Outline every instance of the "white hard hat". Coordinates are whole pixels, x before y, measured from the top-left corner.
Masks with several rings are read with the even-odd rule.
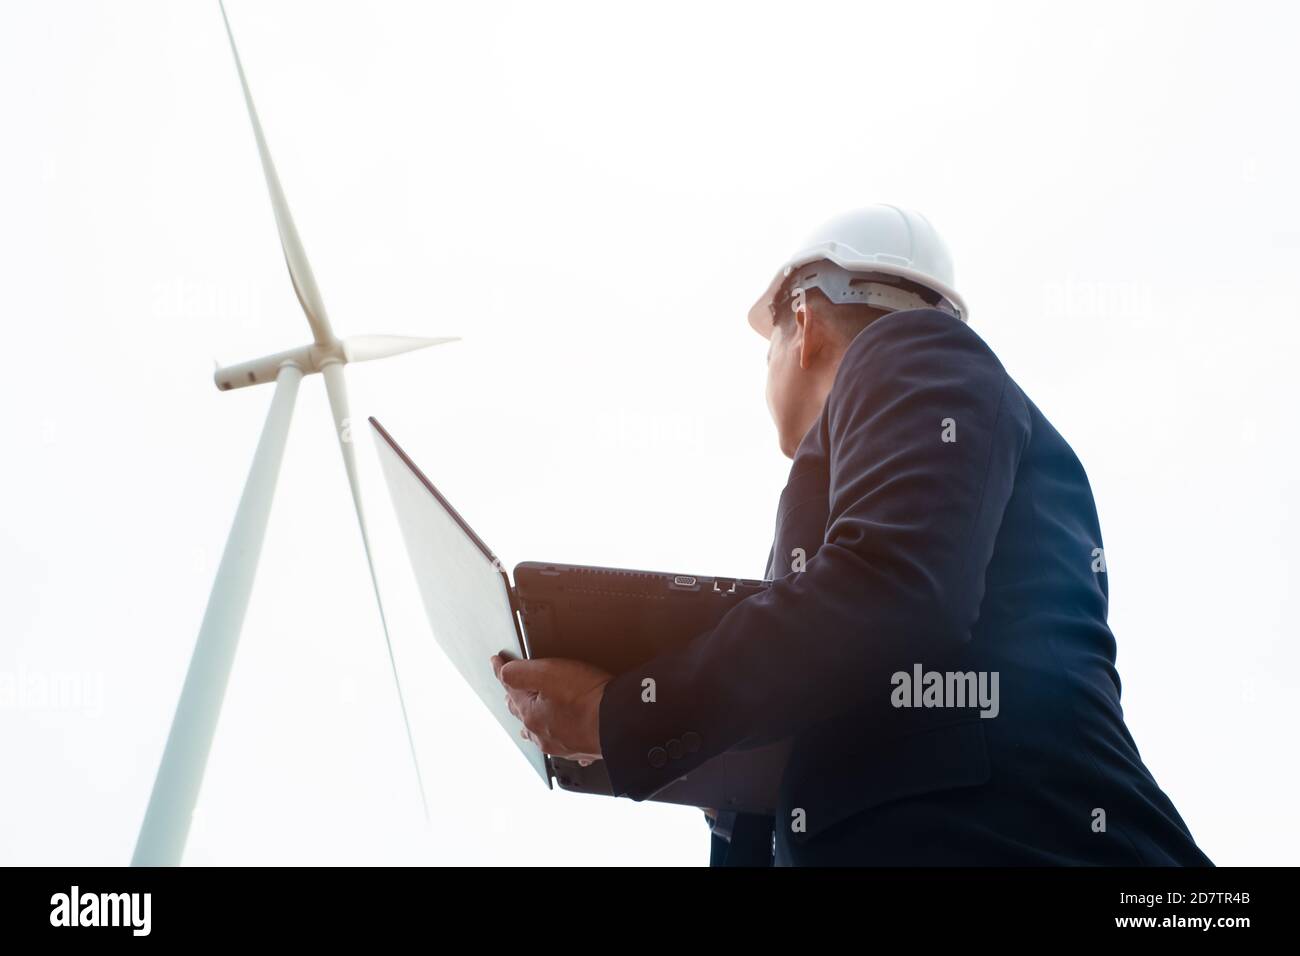
[[[819,227],[777,273],[764,293],[749,311],[749,324],[764,337],[770,337],[774,321],[773,301],[784,283],[799,266],[825,259],[851,273],[873,273],[905,280],[930,291],[962,321],[967,321],[968,311],[963,300],[953,287],[953,265],[947,247],[927,219],[917,212],[887,204],[876,204],[840,215]],[[868,296],[863,300],[890,310],[927,305],[921,298],[881,285],[875,293],[853,293]]]

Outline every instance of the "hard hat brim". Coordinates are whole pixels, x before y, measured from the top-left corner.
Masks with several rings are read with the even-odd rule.
[[[750,326],[766,339],[771,337],[774,321],[770,306],[785,279],[797,268],[818,259],[825,259],[849,271],[882,273],[909,280],[940,294],[956,308],[961,321],[968,322],[968,310],[963,298],[950,286],[937,280],[932,276],[896,262],[890,262],[887,256],[860,256],[850,250],[840,251],[817,246],[795,257],[778,270],[765,291],[749,310],[748,319]]]

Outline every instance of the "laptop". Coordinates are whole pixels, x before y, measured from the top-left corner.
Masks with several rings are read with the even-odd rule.
[[[507,710],[504,691],[491,670],[490,657],[497,653],[520,658],[562,657],[582,660],[617,675],[707,632],[737,603],[764,591],[771,583],[763,580],[531,561],[516,564],[512,580],[501,561],[374,417],[370,419],[381,461],[434,639],[545,784],[574,792],[613,796],[611,784],[601,760],[583,768],[576,762],[548,755],[520,735],[521,723]],[[772,814],[789,745],[784,741],[722,753],[649,797],[653,801]]]

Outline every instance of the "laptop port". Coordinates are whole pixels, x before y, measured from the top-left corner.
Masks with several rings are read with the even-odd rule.
[[[697,582],[696,578],[692,576],[682,575],[678,575],[673,578],[672,585],[679,587],[686,587],[688,588],[696,586]]]
[[[721,593],[735,593],[737,586],[735,579],[723,578],[715,578],[714,581],[713,591]]]

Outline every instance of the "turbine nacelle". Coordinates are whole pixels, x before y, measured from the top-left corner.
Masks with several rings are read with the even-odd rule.
[[[322,371],[327,365],[366,361],[388,357],[437,345],[458,341],[458,337],[420,337],[389,335],[362,335],[334,341],[328,344],[311,344],[229,366],[216,368],[214,381],[218,389],[223,391],[275,381],[281,367],[287,363],[296,366],[304,375]]]

